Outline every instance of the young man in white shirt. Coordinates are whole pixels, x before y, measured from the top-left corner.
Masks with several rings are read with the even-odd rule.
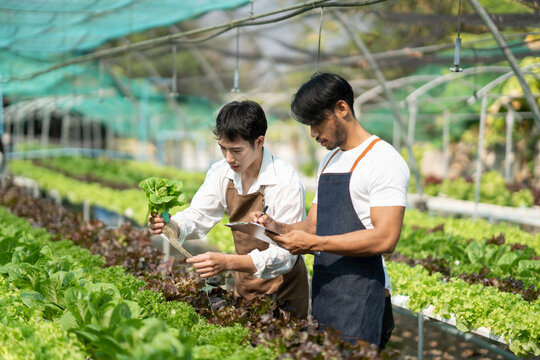
[[[171,217],[171,224],[177,228],[180,243],[187,239],[196,239],[201,238],[222,219],[224,212],[228,212],[230,222],[250,221],[252,213],[268,206],[266,213],[286,223],[302,221],[305,217],[304,201],[305,195],[304,188],[299,176],[291,166],[272,155],[264,146],[267,123],[264,112],[258,104],[252,101],[235,102],[225,104],[218,114],[214,132],[217,137],[224,159],[213,165],[207,173],[205,180],[193,198],[189,208]],[[227,270],[235,270],[235,295],[250,299],[265,294],[276,294],[281,301],[289,301],[296,315],[303,317],[307,315],[309,296],[306,268],[302,256],[292,255],[289,251],[262,241],[238,231],[233,231],[236,254],[228,254],[209,252],[192,257],[186,261],[192,264],[201,277],[210,277]],[[149,228],[153,234],[159,234],[165,225],[163,217],[150,215],[149,220]]]
[[[321,325],[333,327],[341,331],[342,338],[354,342],[359,341],[375,345],[382,349],[390,337],[394,325],[390,297],[390,281],[381,254],[392,252],[399,240],[406,203],[406,194],[410,178],[410,173],[406,162],[392,146],[366,131],[355,117],[353,109],[354,96],[350,84],[340,76],[329,73],[316,74],[298,90],[291,107],[293,114],[300,123],[310,126],[311,136],[330,151],[322,160],[318,174],[318,190],[306,220],[295,224],[287,224],[272,219],[270,215],[259,216],[259,211],[253,214],[252,219],[284,235],[272,237],[275,242],[286,248],[294,254],[315,253],[314,271],[312,287],[312,313]]]

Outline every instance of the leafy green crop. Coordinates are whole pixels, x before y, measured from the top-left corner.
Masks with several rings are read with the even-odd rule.
[[[124,269],[118,266],[102,269],[104,259],[65,241],[50,242],[51,235],[43,230],[34,228],[26,221],[16,217],[0,206],[0,318],[9,320],[0,322],[0,358],[13,359],[39,358],[70,359],[94,358],[99,359],[211,359],[216,357],[234,359],[275,359],[273,350],[260,346],[254,347],[245,340],[250,330],[238,325],[230,327],[210,324],[195,312],[194,308],[186,303],[165,301],[163,294],[146,290],[139,291],[145,283],[126,273]],[[42,334],[34,333],[37,328]]]
[[[57,323],[43,320],[40,312],[25,305],[20,297],[21,291],[17,289],[4,277],[0,276],[0,324],[0,359],[83,359],[87,358],[83,345],[74,334],[69,334]]]
[[[185,201],[184,195],[182,189],[182,182],[179,180],[172,180],[154,177],[150,177],[140,182],[139,187],[144,190],[148,201],[148,209],[149,213],[158,214],[162,214],[166,212],[170,209],[176,206],[181,206]]]
[[[134,189],[118,190],[102,186],[96,183],[89,183],[79,181],[49,169],[36,166],[27,160],[17,160],[10,163],[9,169],[11,173],[33,179],[38,183],[40,188],[46,191],[57,190],[61,197],[67,200],[73,204],[81,204],[85,201],[89,201],[91,205],[96,205],[125,216],[135,220],[139,224],[144,225],[147,220],[147,201],[143,193],[139,190]],[[169,212],[172,214],[181,210],[181,207],[175,207]],[[187,184],[192,189],[198,187],[198,182]]]
[[[235,254],[235,247],[233,237],[230,229],[224,225],[229,222],[227,213],[225,214],[220,222],[215,225],[208,233],[206,237],[210,243],[214,245],[222,252],[231,254]]]
[[[76,157],[59,157],[57,158],[50,158],[34,160],[33,164],[53,170],[55,170],[67,176],[88,182],[100,183],[104,186],[120,189],[136,188],[139,182],[149,177],[155,176],[164,178],[179,179],[183,180],[183,189],[188,202],[203,182],[206,174],[199,172],[190,172],[171,167],[155,165],[150,163],[127,160],[100,158]]]
[[[503,206],[522,207],[531,207],[534,202],[534,198],[530,189],[523,189],[516,192],[512,192],[508,190],[505,180],[500,174],[495,171],[486,171],[482,176],[479,191],[479,201],[483,203],[495,204]],[[463,178],[457,178],[455,179],[445,179],[439,184],[430,184],[426,185],[424,190],[427,195],[434,196],[441,196],[470,201],[474,201],[475,187],[475,182],[468,182]],[[411,185],[408,191],[415,192],[415,188]]]
[[[529,354],[540,355],[540,324],[538,320],[540,316],[540,300],[531,303],[523,301],[520,295],[500,292],[493,288],[480,285],[470,285],[460,279],[453,279],[448,282],[443,282],[440,274],[436,273],[429,275],[428,271],[421,266],[411,267],[405,263],[387,262],[388,271],[392,281],[393,294],[409,296],[407,304],[408,308],[415,312],[419,312],[433,305],[432,312],[448,319],[455,316],[458,329],[465,332],[483,327],[490,330],[492,334],[502,336],[516,355],[521,356]]]
[[[404,231],[397,246],[396,251],[413,259],[424,259],[430,257],[445,259],[450,269],[450,275],[457,277],[463,273],[471,274],[485,272],[486,276],[504,279],[509,277],[521,281],[527,286],[540,287],[540,279],[537,274],[540,270],[540,261],[530,260],[536,256],[535,252],[532,248],[514,249],[509,245],[505,244],[497,245],[490,243],[485,239],[470,241],[466,238],[445,233],[443,229],[432,233],[426,229],[416,229],[415,231]]]
[[[431,216],[417,210],[408,209],[405,214],[403,230],[403,235],[415,230],[411,227],[433,228],[442,224],[444,225],[444,233],[454,235],[462,239],[464,244],[468,242],[468,239],[483,240],[493,237],[500,236],[498,235],[504,232],[507,244],[523,244],[534,249],[536,254],[540,254],[540,234],[534,234],[521,230],[518,226],[504,223],[492,224],[483,219],[474,220],[466,218],[458,218],[435,216]]]

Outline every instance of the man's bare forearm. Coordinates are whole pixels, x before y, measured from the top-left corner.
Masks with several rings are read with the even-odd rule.
[[[311,234],[315,234],[316,230],[316,226],[315,226],[310,222],[307,219],[305,220],[297,223],[289,224],[278,223],[279,227],[279,231],[281,234],[285,234],[294,230],[300,230]]]

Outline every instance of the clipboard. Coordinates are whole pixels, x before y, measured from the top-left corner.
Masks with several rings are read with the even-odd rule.
[[[228,223],[224,225],[229,227],[233,230],[237,230],[250,235],[258,239],[273,245],[280,247],[280,246],[264,233],[267,231],[273,234],[278,235],[282,235],[278,233],[257,223],[249,222],[237,222],[235,223]]]

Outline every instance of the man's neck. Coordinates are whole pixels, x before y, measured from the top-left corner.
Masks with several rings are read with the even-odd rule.
[[[247,194],[247,193],[255,181],[258,177],[262,164],[263,154],[264,150],[261,150],[260,154],[255,160],[250,167],[246,169],[246,171],[241,174],[242,184],[242,188],[243,194]]]
[[[364,129],[356,119],[351,123],[350,127],[347,132],[347,139],[345,143],[341,146],[341,150],[346,151],[354,148],[358,146],[371,137],[372,135]]]

